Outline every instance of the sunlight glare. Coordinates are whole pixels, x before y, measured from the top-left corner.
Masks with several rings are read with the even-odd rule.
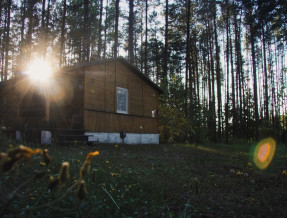
[[[51,77],[52,73],[52,69],[48,61],[38,58],[40,59],[36,59],[30,63],[28,68],[27,72],[26,72],[33,81],[40,82],[46,82]]]

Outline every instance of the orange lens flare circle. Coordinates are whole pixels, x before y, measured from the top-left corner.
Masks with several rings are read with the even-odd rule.
[[[266,139],[261,140],[256,146],[253,153],[253,161],[256,166],[260,169],[264,170],[265,169],[269,166],[272,161],[275,154],[276,148],[276,143],[274,139],[270,138],[266,138]]]
[[[261,146],[260,147],[258,153],[258,157],[259,161],[264,162],[266,161],[270,154],[270,149],[271,151],[270,146],[271,148],[270,144],[265,144]]]

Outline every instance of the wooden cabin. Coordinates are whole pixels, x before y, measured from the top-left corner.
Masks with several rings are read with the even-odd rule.
[[[26,127],[44,130],[54,132],[59,129],[66,130],[83,130],[83,134],[87,136],[89,141],[104,143],[122,143],[137,144],[148,143],[155,144],[159,143],[158,105],[159,95],[163,92],[159,87],[126,60],[122,58],[115,58],[106,60],[84,63],[70,67],[62,68],[58,70],[47,84],[32,83],[27,76],[20,75],[13,79],[0,83],[0,125],[5,129],[9,128],[23,132]]]

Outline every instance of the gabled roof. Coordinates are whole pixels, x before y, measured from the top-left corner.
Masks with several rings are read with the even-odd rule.
[[[67,71],[75,69],[88,67],[92,66],[109,62],[114,62],[119,61],[129,68],[130,68],[132,72],[133,72],[146,82],[152,87],[156,89],[159,93],[163,93],[163,90],[155,83],[149,78],[145,75],[136,67],[130,63],[127,59],[120,57],[116,58],[113,58],[101,60],[92,61],[90,62],[86,62],[78,64],[76,64],[72,66],[64,67],[61,69],[59,70]]]
[[[129,68],[130,68],[132,72],[133,72],[146,82],[152,87],[158,91],[159,93],[163,93],[163,90],[155,83],[149,78],[145,75],[136,67],[130,63],[127,59],[120,57],[116,58],[113,58],[101,60],[94,61],[81,63],[80,64],[76,64],[72,66],[70,66],[64,67],[56,70],[59,72],[63,71],[66,72],[72,70],[79,69],[96,65],[101,64],[108,62],[114,62],[119,61]],[[0,81],[0,87],[3,86],[7,86],[7,85],[15,83],[16,80],[17,82],[17,77],[15,77],[6,81]]]

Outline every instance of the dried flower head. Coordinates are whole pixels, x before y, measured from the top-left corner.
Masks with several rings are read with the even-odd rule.
[[[93,151],[95,152],[91,152],[87,155],[86,160],[91,160],[92,157],[99,155],[99,152],[97,151]]]
[[[70,178],[69,171],[69,163],[67,162],[63,162],[62,165],[61,170],[60,168],[59,179],[61,184],[64,185],[65,185],[69,178]]]
[[[48,149],[44,149],[43,152],[43,159],[46,164],[49,165],[51,161],[51,158],[49,154],[48,153]]]
[[[21,160],[26,159],[27,159],[31,160],[31,156],[40,152],[41,152],[41,149],[31,149],[31,148],[21,145],[18,147],[12,148],[6,153],[1,153],[0,158],[0,172],[2,172],[9,171],[14,165],[16,163]]]
[[[88,173],[90,169],[90,165],[91,161],[89,160],[85,160],[85,161],[80,170],[80,178],[83,179]]]
[[[86,187],[85,182],[84,180],[81,180],[78,188],[77,195],[78,198],[80,202],[85,199],[87,195],[87,191]]]
[[[32,149],[28,147],[21,145],[19,147],[13,148],[8,151],[8,155],[11,159],[15,159],[19,160],[25,158],[26,158],[30,159],[33,154],[36,154],[41,152],[43,150],[39,149]]]
[[[1,154],[0,152],[0,162],[2,162],[2,161],[6,160],[7,156],[8,157],[7,153],[2,152]]]
[[[80,178],[83,179],[88,173],[90,169],[91,158],[100,154],[99,153],[98,151],[94,151],[96,152],[91,152],[88,154],[84,163],[80,170]]]

